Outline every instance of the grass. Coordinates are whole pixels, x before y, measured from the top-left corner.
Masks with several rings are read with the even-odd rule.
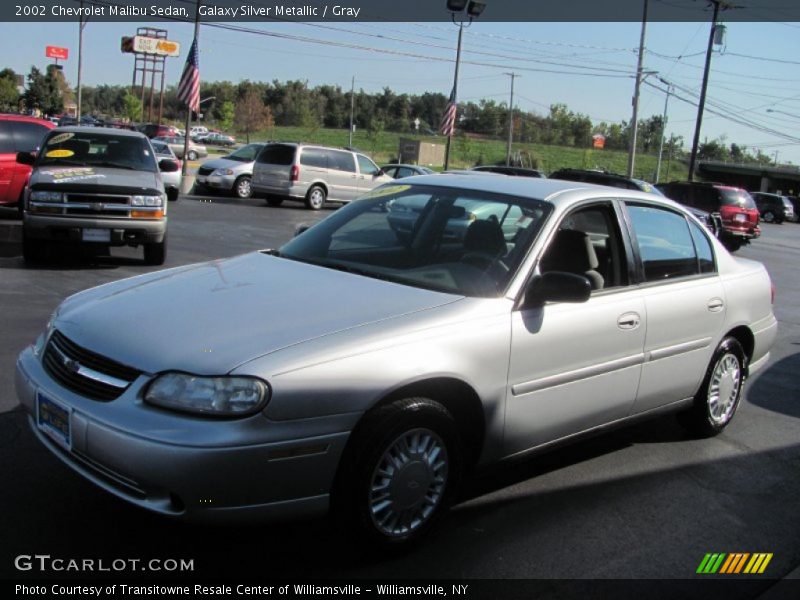
[[[589,149],[538,144],[520,144],[514,143],[511,150],[531,157],[539,169],[549,173],[560,168],[597,168],[623,174],[627,171],[628,152],[603,149]],[[504,161],[506,154],[506,141],[469,136],[464,140],[458,137],[452,139],[450,168],[469,168],[478,164],[491,164]],[[304,142],[337,147],[348,146],[348,131],[344,129],[335,129],[291,127],[275,127],[250,135],[251,141],[264,140],[274,140]],[[373,138],[365,131],[355,131],[352,144],[372,157],[378,164],[384,164],[397,157],[400,137],[436,143],[445,144],[445,138],[438,136],[425,136],[385,131]],[[654,182],[658,156],[639,153],[636,158],[634,177]],[[668,161],[665,155],[661,170],[661,181],[685,179],[688,173],[688,167],[684,162],[677,160]],[[244,141],[244,136],[240,135],[238,141]]]

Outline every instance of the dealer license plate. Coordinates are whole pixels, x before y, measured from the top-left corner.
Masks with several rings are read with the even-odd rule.
[[[110,242],[110,230],[106,229],[90,228],[84,228],[82,231],[82,240],[86,242]]]
[[[38,428],[42,431],[58,444],[67,450],[71,450],[72,445],[71,426],[71,409],[49,398],[40,392],[37,392],[36,399],[36,420]]]

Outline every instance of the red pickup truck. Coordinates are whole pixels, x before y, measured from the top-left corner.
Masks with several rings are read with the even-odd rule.
[[[17,205],[21,207],[22,194],[28,182],[31,172],[31,167],[16,162],[16,156],[18,152],[31,152],[37,149],[45,135],[49,130],[55,127],[53,123],[44,119],[20,115],[8,114],[0,114],[0,206],[10,206]]]

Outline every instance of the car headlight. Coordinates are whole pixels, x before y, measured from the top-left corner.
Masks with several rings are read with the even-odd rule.
[[[44,332],[41,333],[36,340],[33,346],[33,352],[36,357],[39,357],[43,351],[53,329],[55,321],[59,313],[60,307],[58,307],[51,315],[46,325]]]
[[[219,168],[221,169],[217,169],[211,174],[219,176],[232,175],[234,174],[234,173],[232,169],[225,169]]]
[[[145,401],[151,404],[170,409],[198,414],[222,416],[243,416],[255,413],[263,408],[268,400],[268,387],[265,382],[251,377],[230,376],[212,377],[205,377],[175,372],[169,372],[159,376],[150,384],[145,394]]]
[[[131,202],[132,206],[149,206],[156,207],[162,205],[162,198],[160,195],[156,196],[146,195],[136,195],[131,197]]]
[[[54,202],[58,203],[62,202],[62,193],[58,192],[50,191],[33,191],[30,195],[30,201],[47,202]]]

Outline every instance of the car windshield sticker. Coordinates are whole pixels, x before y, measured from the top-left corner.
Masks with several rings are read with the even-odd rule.
[[[88,180],[93,179],[105,178],[104,174],[95,173],[94,169],[90,167],[85,167],[81,168],[73,168],[63,169],[45,170],[41,171],[42,174],[51,176],[55,182],[63,183]]]
[[[72,156],[75,154],[72,150],[65,149],[55,149],[47,152],[45,155],[46,158],[67,158]]]
[[[391,185],[379,188],[378,188],[370,192],[363,196],[363,198],[375,198],[390,195],[397,194],[401,192],[405,191],[411,188],[411,185]]]
[[[47,144],[48,146],[53,145],[59,144],[72,138],[76,134],[72,133],[63,133],[54,136],[48,140]]]

